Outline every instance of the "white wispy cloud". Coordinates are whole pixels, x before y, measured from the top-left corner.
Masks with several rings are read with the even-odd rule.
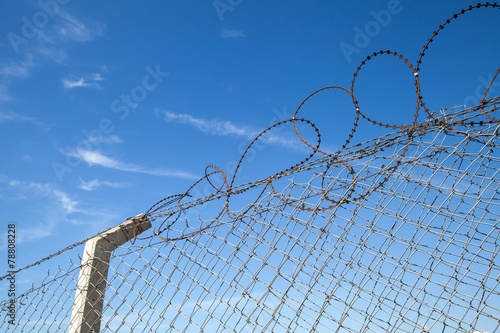
[[[32,55],[28,55],[26,60],[21,61],[13,62],[2,67],[0,67],[0,75],[2,75],[6,77],[23,77],[28,76],[29,72],[29,71],[34,65],[33,61],[33,57]]]
[[[57,33],[60,38],[64,40],[70,40],[80,42],[86,42],[94,40],[98,36],[102,35],[106,29],[105,25],[95,22],[87,21],[89,22],[83,22],[70,15],[67,11],[61,11],[59,15],[63,20],[61,24],[56,28]]]
[[[98,73],[94,73],[86,77],[80,77],[76,79],[62,79],[62,82],[65,88],[74,88],[78,87],[89,88],[95,88],[100,89],[102,88],[99,83],[99,82],[104,80],[104,78]]]
[[[35,158],[32,156],[28,154],[24,154],[22,158],[23,160],[28,161],[33,161]]]
[[[90,75],[89,78],[94,81],[101,81],[105,80],[100,73],[94,73]]]
[[[35,182],[26,182],[3,176],[0,179],[0,183],[3,184],[1,191],[5,193],[4,200],[25,200],[29,202],[38,201],[44,202],[43,206],[47,209],[46,216],[41,215],[37,220],[44,221],[28,226],[20,227],[18,243],[22,243],[39,240],[45,238],[54,234],[55,228],[59,221],[64,220],[67,214],[82,213],[83,211],[79,209],[79,202],[72,199],[68,194],[61,190],[56,189],[52,184]]]
[[[19,238],[18,243],[25,243],[45,238],[53,235],[55,230],[56,224],[54,220],[50,220],[46,223],[40,223],[27,227],[23,227],[19,232]]]
[[[161,111],[156,108],[155,114],[167,122],[173,122],[191,126],[206,134],[221,136],[231,136],[243,138],[247,140],[252,140],[261,133],[263,129],[256,129],[245,126],[236,125],[230,121],[210,120],[194,117],[188,114],[180,113],[175,113],[168,111]],[[271,131],[262,136],[262,143],[278,145],[296,150],[310,150],[304,145],[299,144],[299,140],[291,133],[278,135]]]
[[[70,214],[82,211],[77,208],[79,203],[76,201],[71,199],[67,193],[57,189],[52,185],[47,183],[31,182],[25,182],[10,179],[6,182],[14,195],[13,198],[18,200],[22,199],[39,198],[52,198],[58,203],[59,207],[63,209],[65,213]]]
[[[77,18],[61,8],[60,7],[58,14],[54,16],[44,25],[38,29],[36,35],[23,40],[20,44],[13,44],[15,51],[27,56],[30,61],[24,63],[20,62],[7,66],[3,68],[4,73],[18,76],[23,75],[28,75],[27,69],[39,63],[39,56],[43,56],[57,63],[63,63],[68,57],[66,50],[67,45],[71,42],[90,42],[106,33],[107,29],[105,24],[84,18]]]
[[[239,38],[246,37],[246,35],[243,31],[237,30],[231,30],[223,29],[221,32],[221,37],[224,38]]]
[[[9,94],[7,90],[7,86],[4,84],[0,84],[0,103],[5,102],[11,101],[13,99],[11,95]]]
[[[100,144],[101,143],[105,143],[109,144],[114,143],[123,143],[123,142],[120,137],[117,137],[119,136],[113,134],[113,135],[99,137],[93,136],[90,139],[89,137],[89,141],[93,143],[95,142]]]
[[[40,29],[39,36],[30,40],[25,49],[29,54],[36,55],[41,55],[56,63],[62,63],[67,60],[68,55],[66,51],[68,43],[85,43],[93,41],[98,37],[104,35],[106,31],[106,25],[101,23],[92,21],[87,19],[77,19],[66,11],[61,9],[56,17],[42,29]]]
[[[0,111],[0,123],[7,121],[21,122],[30,121],[34,121],[34,119],[30,117],[17,113],[10,111]]]
[[[155,110],[157,116],[163,116],[163,120],[167,122],[174,122],[189,125],[198,129],[202,132],[208,134],[226,136],[231,135],[248,138],[255,137],[259,132],[248,127],[235,125],[235,124],[229,121],[212,120],[208,120],[200,118],[196,118],[188,114],[180,114],[167,111],[163,111]]]
[[[83,78],[79,78],[81,79],[75,80],[62,79],[63,84],[65,88],[85,87],[87,87],[100,88],[100,87],[97,83],[93,82],[88,82],[83,79]]]
[[[30,182],[28,183],[17,180],[10,179],[4,178],[3,182],[7,183],[10,189],[14,191],[13,199],[24,199],[32,197],[47,197],[51,195],[53,191],[53,187],[50,184],[34,182]]]
[[[57,41],[52,41],[48,40],[48,36],[40,39],[41,42],[38,43],[37,48],[33,52],[41,55],[47,58],[56,63],[62,64],[66,60],[68,56],[66,51],[64,47],[64,43]]]
[[[14,99],[7,89],[11,82],[7,81],[13,78],[29,76],[32,69],[40,64],[42,58],[47,58],[56,63],[63,63],[68,57],[66,50],[67,46],[70,42],[89,42],[106,33],[106,25],[98,22],[94,22],[86,19],[77,19],[61,8],[58,14],[50,19],[44,26],[39,28],[36,35],[29,38],[22,38],[19,44],[10,42],[16,53],[20,52],[23,60],[14,60],[10,62],[3,62],[0,65],[0,79],[4,79],[0,83],[0,103],[10,101]],[[98,73],[86,77],[71,79],[64,79],[63,83],[65,87],[70,88],[79,87],[96,88],[100,88],[99,82],[104,78]]]
[[[89,207],[77,200],[73,196],[50,183],[29,182],[12,179],[4,175],[0,174],[0,197],[4,200],[24,200],[31,204],[38,201],[41,205],[37,214],[36,222],[30,225],[19,226],[19,235],[18,242],[21,243],[35,241],[51,236],[55,234],[59,225],[63,222],[78,225],[85,225],[86,230],[91,229],[93,233],[100,231],[112,221],[120,218],[119,214],[113,212],[106,208],[104,209],[97,207]]]
[[[78,212],[80,213],[84,213],[83,211],[77,208],[77,207],[79,203],[76,201],[71,199],[69,195],[66,193],[62,191],[57,190],[53,190],[53,195],[54,195],[61,206],[67,214],[70,214]]]
[[[199,176],[183,171],[172,169],[156,168],[158,169],[149,168],[135,164],[122,162],[107,156],[98,151],[80,150],[77,152],[71,152],[61,151],[67,155],[78,158],[84,161],[90,166],[99,166],[121,171],[145,174],[157,176],[164,176],[182,178],[194,180],[199,178]]]
[[[79,188],[86,191],[92,191],[97,188],[104,186],[112,187],[113,188],[121,188],[125,186],[123,183],[105,181],[101,181],[98,179],[94,179],[90,181],[86,182],[80,178],[80,180],[81,184],[77,187]]]
[[[47,131],[51,129],[53,125],[44,123],[34,118],[18,113],[17,113],[7,110],[3,111],[0,111],[0,123],[11,121],[12,122],[24,123],[25,122],[33,124],[37,126],[43,130]]]

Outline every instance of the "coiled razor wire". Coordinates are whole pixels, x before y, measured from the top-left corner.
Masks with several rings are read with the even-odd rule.
[[[483,115],[478,107],[440,118],[436,125],[426,126],[417,139],[407,144],[408,134],[402,130],[346,149],[340,158],[349,162],[349,169],[342,164],[324,171],[330,160],[326,158],[317,159],[287,175],[285,185],[277,195],[271,188],[255,203],[231,214],[240,218],[221,220],[195,235],[180,240],[166,242],[155,237],[119,248],[112,254],[101,332],[159,331],[172,332],[228,331],[245,332],[309,332],[313,331],[364,332],[494,332],[500,329],[500,266],[498,262],[500,227],[500,156],[497,151],[499,124],[482,122]],[[38,287],[30,289],[17,299],[19,324],[14,328],[0,321],[0,330],[64,332],[68,326],[80,262],[53,271]],[[343,193],[335,191],[353,170],[358,178],[354,184],[357,191],[369,191],[394,161],[400,159],[401,147],[408,147],[408,152],[397,168],[382,185],[363,199],[337,205],[331,209],[318,209],[334,200],[341,200]],[[179,220],[168,232],[184,233],[191,228]],[[181,212],[173,206],[162,211],[170,216]],[[248,184],[234,191],[241,191],[253,186],[265,186],[266,182]],[[450,132],[449,125],[463,120],[466,124]],[[500,98],[484,107],[495,111]],[[389,149],[381,148],[380,142],[394,142]],[[201,202],[195,200],[185,206],[201,206]],[[218,198],[212,196],[205,198],[205,203]]]
[[[500,9],[500,5],[487,3],[469,7],[455,14],[435,31],[420,54],[416,66],[400,54],[390,50],[376,52],[364,60],[354,74],[350,90],[335,86],[321,88],[307,97],[291,118],[272,125],[256,137],[242,155],[233,175],[229,176],[214,165],[207,166],[205,176],[182,194],[166,198],[151,207],[145,214],[155,224],[149,236],[136,235],[134,242],[112,252],[101,328],[103,332],[157,331],[180,332],[313,332],[494,332],[500,330],[500,269],[497,258],[499,250],[499,178],[500,158],[497,149],[499,122],[495,116],[500,98],[485,99],[500,70],[495,74],[479,106],[439,117],[427,109],[420,93],[419,73],[424,53],[441,30],[461,15],[480,8]],[[408,65],[415,79],[416,109],[413,123],[406,125],[384,124],[363,114],[353,88],[361,69],[372,57],[393,55]],[[27,290],[15,300],[17,325],[10,327],[6,318],[0,322],[0,330],[20,332],[32,331],[55,332],[67,330],[81,262],[74,257],[67,268],[53,269],[41,283]],[[238,185],[237,173],[250,148],[268,132],[285,124],[291,124],[296,135],[312,152],[304,160],[262,180]],[[322,152],[320,132],[312,122],[298,116],[302,105],[317,94],[332,89],[346,93],[352,98],[355,115],[354,127],[340,150],[333,154]],[[379,126],[398,131],[370,141],[353,145],[351,141],[361,118]],[[309,126],[316,132],[317,142],[311,143],[301,136],[298,124]],[[213,190],[212,194],[196,198],[196,187],[205,180]],[[83,244],[85,240],[18,271],[23,271]],[[246,204],[241,208],[233,210],[235,198]],[[0,303],[2,311],[7,311],[9,299]],[[422,121],[418,110],[422,108],[428,116]],[[204,209],[212,217],[201,216]]]

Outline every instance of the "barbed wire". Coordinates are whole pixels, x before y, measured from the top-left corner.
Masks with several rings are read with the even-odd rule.
[[[498,123],[484,119],[484,114],[494,114],[500,105],[500,96],[475,107],[438,116],[422,128],[410,143],[407,154],[383,185],[364,198],[336,205],[329,211],[320,208],[345,199],[348,182],[353,185],[349,167],[356,173],[356,193],[365,193],[386,177],[385,172],[398,160],[410,134],[402,129],[368,141],[349,146],[336,158],[346,163],[331,165],[331,157],[326,155],[271,178],[277,194],[268,188],[257,202],[237,210],[230,208],[231,218],[204,220],[211,225],[202,232],[179,241],[165,241],[152,234],[148,240],[117,248],[111,255],[101,332],[155,331],[184,332],[198,331],[285,332],[337,331],[342,332],[412,332],[424,328],[462,332],[493,332],[500,328],[498,321],[500,295],[498,273],[500,203],[498,197],[499,190]],[[18,324],[11,331],[66,331],[82,260],[70,261],[69,268],[54,267],[40,285],[32,287],[17,298]],[[177,206],[178,195],[164,200],[149,212],[151,217],[160,220],[212,201],[216,204],[254,187],[258,193],[271,179],[262,179],[219,191],[201,198],[193,197]],[[184,225],[180,218],[161,235],[168,240],[171,233],[188,235],[197,228]],[[0,321],[0,331],[10,331],[6,321]],[[217,168],[209,167],[205,174],[215,176]],[[214,191],[222,187],[209,177]],[[279,189],[281,178],[287,185]],[[2,311],[7,303],[0,303]]]
[[[194,236],[209,227],[224,215],[229,216],[229,202],[231,196],[244,192],[251,188],[265,184],[262,193],[268,188],[276,194],[272,181],[288,174],[289,171],[297,170],[318,153],[331,160],[326,166],[326,170],[339,163],[349,168],[347,162],[339,157],[351,141],[358,125],[360,117],[377,126],[394,129],[400,129],[410,134],[403,148],[399,159],[395,165],[385,170],[386,177],[369,191],[363,194],[353,197],[355,186],[350,186],[346,196],[338,200],[328,200],[333,204],[320,209],[325,210],[331,209],[337,205],[363,199],[386,182],[390,174],[396,170],[407,151],[406,147],[415,137],[421,136],[426,127],[446,124],[448,131],[457,126],[467,126],[461,121],[447,122],[443,119],[437,120],[426,106],[421,95],[420,80],[419,73],[425,53],[440,31],[444,29],[454,20],[473,10],[483,8],[500,9],[500,4],[487,2],[469,6],[461,10],[453,15],[437,28],[427,41],[419,55],[415,65],[400,53],[389,50],[375,52],[364,59],[354,72],[350,89],[339,86],[329,86],[318,89],[305,98],[296,109],[292,117],[269,126],[256,136],[243,152],[229,183],[226,173],[214,165],[206,166],[205,176],[198,180],[184,193],[164,198],[149,208],[146,213],[150,220],[164,219],[157,231],[154,231],[154,235],[146,237],[135,237],[139,240],[157,236],[166,241],[172,241]],[[399,125],[385,123],[372,119],[360,111],[359,101],[354,95],[354,86],[361,70],[367,63],[377,56],[391,55],[403,61],[413,74],[417,105],[415,109],[413,124]],[[292,122],[294,133],[300,141],[313,151],[309,156],[295,165],[255,183],[248,188],[235,186],[236,175],[245,157],[254,144],[266,133],[283,124]],[[330,89],[343,91],[351,97],[355,114],[354,123],[348,136],[344,143],[336,153],[329,154],[320,149],[321,135],[315,124],[305,118],[297,118],[297,115],[305,103],[317,94]],[[203,198],[188,205],[180,204],[183,199],[191,197],[190,191],[205,179],[217,192],[209,196],[209,200],[226,196],[226,201],[221,211],[214,219],[212,223],[195,232],[175,238],[171,238],[160,236],[164,231],[177,222],[182,212],[200,203],[205,202]],[[489,122],[500,122],[500,120],[494,117],[492,112],[484,112],[484,108],[493,104],[497,99],[485,100],[500,71],[500,66],[484,92],[479,109]],[[110,228],[106,230],[67,247],[34,263],[13,272],[15,274],[28,268],[32,267],[74,248],[99,235],[108,232]],[[296,126],[297,122],[307,123],[316,131],[318,141],[314,146],[301,136]],[[219,173],[223,178],[223,183],[218,189],[211,182],[209,177]],[[419,112],[421,106],[429,117],[423,123],[417,124]],[[167,214],[157,214],[164,209],[170,210],[170,206],[176,202],[178,210],[171,215]],[[384,142],[385,148],[392,146],[393,142]],[[6,279],[10,274],[0,276],[0,281]],[[212,173],[206,173],[210,168],[216,169]],[[351,173],[352,182],[355,180],[355,175]],[[360,160],[365,155],[359,155]],[[325,190],[324,195],[329,198]]]
[[[465,126],[459,122],[448,123],[445,119],[437,120],[434,115],[426,106],[422,98],[419,72],[425,52],[441,30],[445,29],[451,21],[475,9],[485,8],[500,9],[500,4],[487,2],[473,5],[461,10],[448,19],[435,30],[424,46],[418,57],[416,65],[412,65],[410,61],[400,53],[389,50],[383,50],[375,52],[364,59],[354,72],[350,89],[339,86],[329,86],[318,89],[304,99],[299,105],[291,118],[276,123],[268,127],[258,134],[246,148],[240,157],[230,181],[225,172],[213,165],[206,167],[217,169],[213,173],[207,174],[196,182],[183,194],[179,196],[177,201],[178,213],[166,217],[158,230],[154,231],[155,235],[166,241],[175,241],[196,235],[210,227],[224,216],[234,220],[238,218],[230,213],[229,204],[235,185],[235,179],[243,161],[252,147],[264,134],[281,125],[291,121],[294,133],[300,141],[311,150],[311,154],[298,163],[284,170],[266,178],[264,186],[259,196],[255,199],[254,204],[268,188],[279,197],[272,184],[273,180],[278,178],[290,171],[295,170],[306,163],[317,153],[328,157],[331,161],[327,164],[326,171],[336,164],[343,164],[350,172],[351,182],[356,182],[356,176],[352,171],[346,161],[338,158],[351,141],[357,128],[360,116],[374,125],[384,128],[400,129],[410,134],[400,151],[399,157],[392,166],[383,171],[386,176],[365,193],[354,196],[355,186],[351,184],[346,185],[347,190],[343,198],[336,200],[330,200],[324,188],[323,193],[331,205],[316,209],[323,210],[329,210],[338,205],[364,199],[373,192],[380,188],[389,178],[391,173],[396,171],[408,150],[408,146],[414,138],[422,135],[426,127],[438,124],[447,126],[447,130],[452,131],[454,126]],[[368,62],[379,56],[391,55],[403,61],[408,67],[414,77],[414,82],[416,97],[416,104],[413,122],[410,124],[400,125],[384,123],[373,119],[361,112],[360,104],[354,93],[355,84],[361,70]],[[304,118],[296,118],[299,112],[304,104],[316,95],[330,89],[339,90],[346,93],[351,97],[355,116],[354,123],[346,140],[337,152],[329,154],[320,149],[321,136],[317,126],[312,122]],[[217,193],[222,193],[224,187],[226,199],[221,210],[210,223],[196,231],[174,238],[164,237],[160,235],[179,220],[181,211],[188,208],[181,205],[181,200],[188,196],[191,190],[203,180],[207,180]],[[317,138],[317,144],[313,145],[301,136],[296,125],[297,122],[302,122],[307,124],[315,130]],[[217,173],[223,177],[223,182],[220,188],[215,188],[208,178]],[[490,82],[482,98],[481,104],[486,103],[485,99],[499,72],[500,66]],[[419,112],[422,107],[428,116],[424,122],[418,124]],[[483,113],[484,107],[480,107],[481,111],[488,121],[499,122],[491,113]],[[384,141],[382,149],[392,147],[394,143]],[[293,206],[293,204],[280,197],[285,203]],[[152,221],[156,219],[153,215],[147,214]],[[241,190],[236,193],[241,193],[247,190]],[[171,200],[170,204],[174,204],[175,200]],[[162,210],[156,208],[154,212]],[[166,228],[160,228],[166,224]],[[157,207],[158,202],[153,207]]]
[[[131,218],[134,237],[130,245],[119,247],[111,255],[106,296],[102,320],[102,331],[217,331],[288,331],[405,332],[450,330],[464,332],[495,331],[500,328],[500,285],[498,264],[500,205],[499,158],[494,153],[500,130],[500,119],[495,115],[500,106],[500,97],[487,98],[500,70],[493,75],[478,105],[449,113],[436,114],[430,111],[422,97],[419,71],[425,54],[440,32],[453,21],[476,9],[500,9],[499,4],[486,2],[470,6],[454,14],[434,31],[413,64],[403,54],[390,50],[382,50],[367,56],[355,70],[349,88],[333,85],[317,89],[303,100],[289,119],[278,121],[257,134],[242,153],[231,175],[215,165],[208,165],[203,176],[182,193],[163,198],[140,215]],[[69,268],[54,267],[38,286],[34,286],[16,296],[18,325],[13,328],[5,320],[0,322],[0,331],[67,331],[80,269],[93,261],[84,262],[78,253],[78,260],[70,259]],[[406,65],[413,78],[416,105],[411,124],[387,123],[369,116],[354,92],[369,61],[386,56],[394,57]],[[239,174],[252,149],[272,131],[290,124],[294,134],[309,152],[302,160],[264,178],[242,183]],[[349,95],[354,119],[346,139],[337,151],[330,153],[321,147],[322,139],[319,128],[302,114],[304,106],[317,96],[328,91]],[[377,127],[395,131],[364,142],[352,143],[361,119]],[[2,277],[0,281],[54,258],[108,232],[111,228]],[[189,212],[210,203],[215,209],[210,218],[182,218]],[[156,224],[152,230],[139,235],[138,227],[145,218]],[[233,200],[243,193],[245,206],[236,210]],[[206,184],[212,193],[197,196],[197,187]],[[301,127],[312,130],[314,139],[307,140]],[[8,303],[0,301],[0,311],[6,311]]]

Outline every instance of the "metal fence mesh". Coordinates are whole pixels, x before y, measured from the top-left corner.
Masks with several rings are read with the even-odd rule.
[[[207,218],[218,204],[224,205],[226,193],[222,192],[181,204],[172,203],[148,215],[154,227],[145,240],[136,240],[117,249],[111,255],[101,328],[102,332],[456,332],[500,332],[500,266],[498,262],[500,223],[498,122],[486,119],[481,111],[476,108],[439,117],[422,127],[417,135],[404,129],[377,139],[347,148],[338,157],[324,156],[273,178],[274,192],[267,186],[269,179],[232,188],[242,207],[229,213],[235,218]],[[0,321],[0,331],[27,332],[51,332],[68,331],[80,262],[76,255],[83,250],[78,247],[72,250],[73,262],[63,268],[52,268],[44,281],[24,293],[17,301],[17,326]],[[492,100],[486,112],[495,112],[499,100]],[[154,235],[164,228],[162,235],[165,241]],[[266,188],[258,200],[259,188]]]

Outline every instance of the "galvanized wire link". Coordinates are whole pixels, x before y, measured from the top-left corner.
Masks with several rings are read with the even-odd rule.
[[[255,204],[230,213],[238,219],[221,219],[191,237],[167,242],[155,237],[126,244],[112,252],[100,332],[221,332],[225,331],[250,332],[413,332],[417,331],[492,332],[499,330],[500,296],[498,255],[500,250],[500,156],[497,150],[499,123],[484,120],[483,112],[493,113],[500,101],[496,99],[486,103],[484,109],[478,107],[448,115],[422,128],[418,136],[407,145],[408,133],[403,130],[345,149],[337,158],[348,161],[348,165],[331,163],[331,156],[323,156],[274,179],[274,191],[268,189]],[[13,327],[0,320],[0,331],[64,332],[68,329],[81,262],[77,257],[82,247],[70,250],[74,261],[54,269],[39,283],[25,291],[17,300],[17,325]],[[164,216],[201,207],[217,199],[213,195],[178,206],[163,206],[149,216],[151,221],[162,221]],[[349,192],[345,188],[354,188],[355,193],[367,192],[383,181],[382,185],[363,198],[331,207],[329,199],[338,201]],[[182,217],[169,227],[178,234],[192,233],[194,227]],[[264,180],[234,188],[233,196],[269,182]],[[401,158],[401,148],[408,146],[408,153]],[[459,126],[456,131],[448,131],[449,124]],[[399,160],[398,167],[391,171],[391,163]],[[383,148],[382,142],[392,142],[389,147]],[[201,226],[212,222],[202,221]]]
[[[105,238],[112,228],[14,272],[33,281],[31,288],[26,288],[14,299],[0,301],[1,314],[7,313],[12,300],[15,304],[16,324],[11,326],[5,314],[0,321],[0,332],[66,332],[75,326],[72,315],[77,314],[87,328],[100,327],[101,332],[449,332],[500,332],[500,186],[499,121],[495,114],[500,105],[500,97],[486,99],[500,69],[489,83],[480,105],[453,113],[437,115],[427,109],[420,93],[419,72],[424,54],[440,31],[459,16],[480,8],[500,9],[500,5],[487,3],[469,7],[455,14],[435,31],[414,65],[399,53],[390,50],[375,52],[364,60],[354,74],[350,90],[336,85],[318,89],[301,103],[292,117],[272,125],[256,136],[243,153],[232,176],[213,165],[206,167],[205,176],[182,193],[162,199],[148,210],[113,230],[122,238]],[[390,54],[404,62],[414,74],[417,104],[413,122],[406,125],[385,124],[364,114],[354,93],[355,82],[363,66],[373,58]],[[299,141],[311,150],[301,162],[260,180],[238,185],[237,171],[252,146],[275,127],[290,124]],[[350,96],[355,110],[353,127],[340,150],[330,155],[320,149],[321,137],[319,130],[310,120],[296,117],[303,104],[318,94],[339,89]],[[350,144],[360,121],[364,119],[375,125],[398,131],[363,143]],[[300,133],[300,126],[310,126],[318,136],[315,142],[308,142]],[[213,193],[195,197],[195,188],[205,181]],[[38,267],[50,264],[46,277],[40,277]],[[421,121],[418,112],[422,107],[429,117]],[[86,248],[82,258],[82,243],[95,244]],[[10,276],[4,275],[0,279],[4,283]],[[134,241],[122,245],[131,236]],[[144,227],[146,221],[153,231]]]

